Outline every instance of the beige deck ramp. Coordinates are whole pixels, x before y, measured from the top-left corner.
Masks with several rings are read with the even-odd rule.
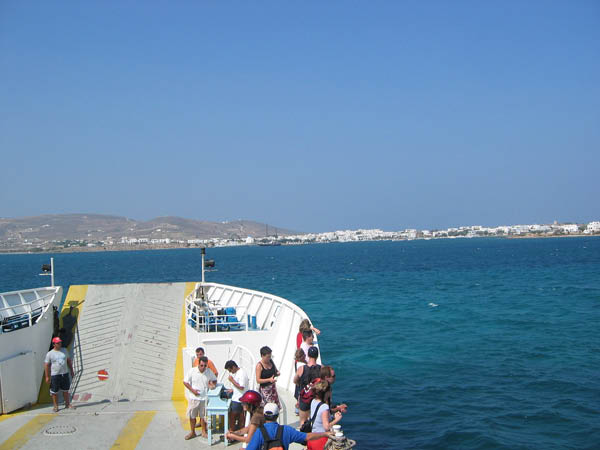
[[[89,285],[86,297],[78,323],[78,336],[81,353],[75,347],[74,356],[80,368],[80,376],[75,379],[76,383],[74,401],[79,402],[155,400],[171,400],[174,372],[178,351],[178,343],[185,283],[157,284]]]

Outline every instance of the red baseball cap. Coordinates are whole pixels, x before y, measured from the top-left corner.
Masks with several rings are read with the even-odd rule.
[[[55,343],[62,343],[62,341],[60,337],[54,337],[52,340],[53,345]]]

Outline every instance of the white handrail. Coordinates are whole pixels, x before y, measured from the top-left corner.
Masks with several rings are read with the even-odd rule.
[[[30,308],[30,313],[31,311],[31,304],[34,303],[42,301],[49,297],[51,297],[57,293],[55,292],[54,292],[38,298],[26,303],[22,303],[2,308],[0,308],[0,313],[6,310],[11,310],[14,308],[19,308],[29,306]],[[13,294],[13,293],[4,293],[0,296],[3,297],[9,294]],[[17,314],[12,314],[14,315],[18,315],[25,314],[25,312]],[[14,293],[14,294],[18,293],[20,291],[18,291]],[[46,307],[46,304],[42,305]],[[34,291],[29,291],[32,292],[36,292]],[[9,315],[7,318],[10,317]],[[22,298],[21,295],[20,298]]]
[[[250,350],[246,347],[238,344],[234,347],[233,351],[228,352],[228,360],[234,360],[236,364],[241,365],[241,361],[236,360],[236,352],[240,351],[240,357],[242,357],[241,351],[245,351],[247,353],[246,357],[248,357],[251,361],[251,366],[248,370],[251,372],[247,374],[249,379],[249,384],[248,389],[252,390],[256,390],[256,381],[253,375],[253,369],[256,367],[257,363],[256,359]],[[221,378],[223,379],[227,371],[226,371]]]
[[[194,323],[193,328],[199,331],[205,332],[214,331],[223,331],[218,329],[227,328],[227,332],[232,325],[243,327],[240,331],[248,331],[248,326],[246,316],[247,307],[243,306],[236,307],[236,314],[215,314],[211,312],[216,308],[208,308],[204,306],[198,305],[192,300],[186,299],[186,319],[190,320]],[[234,320],[228,322],[228,318],[233,318]]]

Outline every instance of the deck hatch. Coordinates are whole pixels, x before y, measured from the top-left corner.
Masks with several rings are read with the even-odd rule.
[[[59,425],[57,426],[53,426],[48,428],[44,431],[44,435],[51,436],[60,436],[69,435],[73,434],[77,432],[77,428],[73,426],[69,425]]]

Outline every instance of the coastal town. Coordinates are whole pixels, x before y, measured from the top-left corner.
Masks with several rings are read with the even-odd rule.
[[[600,220],[587,223],[568,223],[505,225],[490,227],[473,225],[431,230],[407,229],[400,231],[386,231],[379,229],[342,230],[318,233],[305,233],[241,237],[237,235],[228,237],[184,238],[176,238],[160,236],[161,229],[153,231],[151,237],[108,236],[103,239],[63,239],[57,240],[25,239],[15,242],[0,241],[0,252],[8,253],[15,252],[62,252],[85,251],[108,251],[179,248],[245,246],[259,245],[264,246],[296,245],[320,243],[337,243],[386,240],[390,241],[471,238],[528,238],[567,237],[600,235]]]

